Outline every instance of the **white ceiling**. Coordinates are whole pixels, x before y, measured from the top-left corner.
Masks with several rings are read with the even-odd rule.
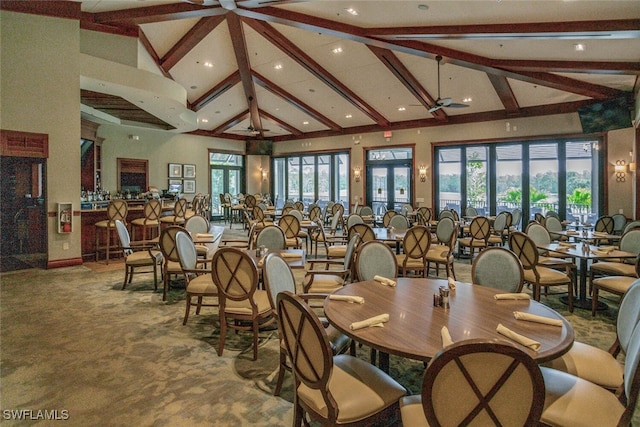
[[[314,118],[313,111],[340,127],[332,132],[354,133],[378,128],[380,116],[385,123],[381,128],[428,126],[451,122],[476,121],[533,114],[528,107],[549,106],[547,111],[575,111],[582,101],[595,102],[637,92],[640,58],[640,1],[586,1],[578,0],[520,1],[347,1],[269,2],[265,7],[259,0],[237,1],[238,10],[226,11],[215,0],[204,0],[205,6],[196,6],[188,2],[140,0],[133,1],[83,0],[81,7],[94,21],[116,28],[134,24],[139,26],[161,63],[200,20],[211,16],[236,13],[241,19],[249,73],[254,80],[240,81],[201,108],[195,108],[200,133],[239,138],[248,137],[249,117],[230,124],[232,119],[249,111],[247,84],[253,92],[264,131],[260,137],[280,139],[294,138],[296,130],[310,137],[331,132],[330,126]],[[187,90],[188,103],[192,104],[239,68],[228,22],[224,20],[165,72]],[[374,53],[363,40],[391,52],[423,89],[434,99],[438,97],[436,53],[444,57],[441,69],[441,95],[459,104],[469,97],[468,108],[448,108],[441,110],[447,116],[436,119]],[[255,30],[249,21],[254,19],[257,26],[268,25],[269,30],[286,39],[334,82],[327,84]],[[403,30],[409,27],[429,27],[428,36],[404,36],[402,41],[388,40],[384,34],[365,34],[367,29],[394,28]],[[266,89],[257,84],[256,76],[262,76],[273,86]],[[511,93],[516,106],[508,110],[504,98]],[[291,99],[285,99],[277,92],[284,92],[305,105],[301,108]],[[603,94],[596,97],[581,92],[584,88]],[[462,33],[456,29],[462,25],[475,26]],[[575,44],[584,43],[585,51],[575,51]],[[345,89],[336,91],[331,86],[336,82]],[[358,11],[356,17],[348,12],[349,7]],[[363,111],[374,110],[378,119]],[[115,11],[127,12],[117,16],[108,14]],[[545,114],[545,109],[538,109],[534,114]],[[494,75],[503,83],[491,82]],[[547,65],[553,72],[539,70]],[[357,108],[360,101],[369,107]]]

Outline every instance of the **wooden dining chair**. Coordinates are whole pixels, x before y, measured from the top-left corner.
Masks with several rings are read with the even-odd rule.
[[[177,249],[175,236],[179,232],[187,232],[185,228],[181,226],[169,226],[161,231],[159,238],[159,246],[164,258],[163,267],[163,301],[165,301],[171,284],[171,278],[184,275],[183,274]]]
[[[595,279],[591,282],[592,294],[592,316],[596,315],[600,293],[601,290],[621,298],[627,292],[630,287],[640,276],[640,255],[635,260],[635,275],[631,276],[623,275],[624,276],[611,275]]]
[[[591,285],[596,278],[607,276],[624,276],[633,277],[636,275],[634,259],[605,259],[603,260],[597,260],[592,263],[589,270],[589,276]],[[640,229],[636,229],[626,232],[620,239],[618,248],[622,251],[638,254],[640,255]]]
[[[511,251],[505,248],[499,247],[492,247],[481,252],[474,260],[471,271],[471,279],[473,284],[492,287],[508,293],[518,293],[522,291],[524,280],[524,273],[522,265],[517,256]]]
[[[357,223],[348,229],[348,233],[347,238],[350,239],[356,234],[360,235],[361,241],[364,242],[376,240],[376,236],[375,233],[370,225],[365,223]]]
[[[614,230],[615,225],[614,220],[611,216],[605,215],[597,219],[594,227],[594,231],[599,232],[603,232],[608,234],[612,234]]]
[[[257,236],[255,242],[255,247],[259,247],[264,246],[268,249],[286,249],[286,238],[282,228],[276,225],[267,225],[261,229],[257,232]]]
[[[287,214],[282,216],[279,220],[278,225],[284,233],[285,237],[285,248],[294,248],[298,249],[302,247],[302,240],[299,236],[301,229],[300,222],[296,216],[291,214]]]
[[[123,251],[125,259],[125,274],[122,287],[123,291],[127,284],[131,283],[134,273],[144,273],[153,272],[154,282],[154,290],[157,290],[157,271],[159,266],[162,272],[163,257],[161,252],[157,250],[154,245],[148,245],[132,243],[130,240],[129,234],[125,224],[119,220],[115,220],[115,227],[119,237],[121,249]],[[139,270],[146,267],[147,268],[151,267],[151,270]]]
[[[568,293],[568,301],[569,311],[573,313],[573,282],[571,276],[571,270],[568,269],[564,272],[551,268],[542,266],[539,262],[539,253],[535,243],[527,234],[520,232],[513,232],[509,238],[509,249],[514,252],[521,262],[524,270],[524,281],[533,287],[533,296],[536,301],[540,300],[541,289],[553,286],[566,286]]]
[[[238,331],[251,331],[253,335],[253,360],[257,360],[258,350],[259,329],[274,323],[276,320],[266,291],[257,289],[259,274],[256,264],[248,254],[242,250],[230,247],[221,247],[214,255],[211,264],[211,273],[218,290],[220,334],[218,352],[219,357],[223,354],[227,329]]]
[[[640,328],[636,327],[632,333],[626,353],[621,394],[619,396],[604,388],[576,376],[551,368],[541,367],[545,386],[544,408],[542,413],[541,420],[545,425],[564,426],[626,426],[631,425],[631,420],[638,402],[638,396],[640,389],[640,370],[638,366],[640,359]]]
[[[345,354],[334,356],[330,347],[326,331],[316,315],[300,297],[286,291],[278,293],[277,300],[278,320],[284,343],[294,374],[294,427],[308,425],[307,417],[324,425],[370,425],[376,420],[393,420],[398,417],[398,400],[406,394],[406,389],[382,371],[364,360]]]
[[[95,261],[97,262],[101,251],[105,251],[105,261],[107,265],[109,264],[111,249],[115,249],[114,232],[117,234],[116,227],[116,221],[120,221],[126,226],[127,222],[128,208],[128,204],[123,200],[111,200],[107,207],[107,219],[99,221],[94,224],[96,237],[95,242]],[[102,234],[103,238],[103,243],[100,238]]]
[[[186,219],[187,207],[188,203],[185,198],[181,198],[174,203],[174,207],[172,215],[161,216],[159,219],[161,226],[172,225],[184,225]]]
[[[387,210],[384,215],[383,218],[383,227],[385,227],[385,228],[390,226],[391,218],[399,214],[394,210]]]
[[[373,209],[369,206],[362,206],[360,209],[359,214],[363,217],[372,217],[374,214]]]
[[[469,226],[469,236],[458,239],[459,252],[462,252],[466,248],[468,249],[470,258],[472,261],[476,250],[480,251],[488,247],[488,239],[489,241],[491,227],[488,218],[483,216],[475,216]]]
[[[323,259],[307,260],[310,265],[310,269],[306,270],[302,283],[304,293],[323,293],[328,294],[338,289],[348,283],[355,277],[353,265],[356,251],[361,242],[360,236],[356,233],[350,239],[347,245],[347,249],[343,259]],[[324,265],[324,269],[317,267]]]
[[[444,266],[447,277],[456,278],[454,266],[454,254],[458,233],[458,227],[452,218],[446,217],[440,219],[436,227],[436,232],[437,244],[431,244],[426,256],[426,267],[428,276],[432,263],[435,267],[436,271],[436,275],[439,275],[439,269],[442,264]]]
[[[288,263],[278,254],[271,253],[267,255],[264,263],[263,274],[265,286],[268,293],[269,300],[275,316],[277,317],[277,294],[287,291],[296,294],[296,283],[294,275]],[[325,319],[321,319],[333,354],[340,354],[346,352],[351,341],[349,337],[340,332],[328,323]],[[287,362],[287,353],[282,336],[282,332],[279,327],[280,351],[280,359],[277,382],[273,394],[277,396],[280,393],[286,371],[290,371],[291,367]],[[326,293],[313,292],[309,293],[298,294],[307,304],[311,300],[323,301],[327,297]]]
[[[162,207],[161,202],[157,199],[150,199],[145,203],[143,211],[145,215],[141,218],[136,218],[131,221],[132,237],[133,241],[141,240],[146,241],[154,238],[160,234],[160,221],[159,219],[162,212]],[[142,239],[136,238],[136,229],[142,228]]]
[[[431,242],[431,234],[430,229],[425,226],[414,226],[407,230],[403,239],[403,253],[396,254],[397,262],[399,269],[398,276],[407,277],[411,274],[421,277],[426,277],[426,258]]]
[[[395,254],[385,243],[375,240],[361,244],[358,249],[356,255],[356,263],[355,267],[358,280],[362,281],[373,280],[375,276],[380,276],[388,278],[397,278],[398,266]]]
[[[403,427],[412,427],[477,425],[482,426],[537,426],[543,410],[545,385],[541,371],[536,362],[526,353],[508,342],[499,340],[487,341],[476,339],[470,339],[452,344],[438,353],[429,364],[424,374],[421,394],[402,398],[400,405]]]
[[[405,230],[409,228],[409,223],[405,215],[395,215],[390,218],[388,226],[400,230]]]
[[[616,339],[607,351],[576,340],[568,352],[557,358],[545,363],[544,366],[563,371],[581,378],[617,393],[622,389],[624,372],[623,365],[617,356],[626,354],[631,336],[634,330],[640,322],[640,280],[634,280],[625,293],[621,301],[616,320]]]

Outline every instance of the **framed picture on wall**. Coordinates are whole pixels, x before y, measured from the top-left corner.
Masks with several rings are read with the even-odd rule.
[[[183,183],[183,192],[186,194],[191,194],[195,193],[195,189],[196,181],[194,180],[184,180]]]
[[[169,166],[169,170],[168,174],[169,178],[181,178],[182,176],[182,166],[181,164],[177,164],[169,163],[168,168]]]
[[[182,180],[178,179],[169,179],[169,184],[168,189],[170,192],[177,193],[181,193],[182,191],[183,183],[182,185]]]
[[[184,165],[183,166],[183,178],[187,178],[191,179],[196,177],[196,165],[186,164]]]

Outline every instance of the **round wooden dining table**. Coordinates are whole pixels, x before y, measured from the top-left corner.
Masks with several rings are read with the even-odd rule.
[[[327,298],[324,303],[325,316],[332,325],[355,340],[380,351],[380,367],[388,372],[388,354],[428,362],[442,348],[441,327],[446,326],[454,342],[473,338],[506,340],[513,343],[539,362],[551,360],[567,352],[574,342],[574,331],[569,322],[553,309],[533,300],[498,300],[493,297],[503,291],[488,287],[457,282],[456,289],[450,292],[450,308],[446,309],[433,304],[434,296],[441,286],[447,286],[447,280],[418,278],[398,278],[396,287],[385,286],[375,281],[365,281],[348,284],[333,293],[339,295],[364,297],[364,304],[353,303]],[[498,324],[541,344],[540,349],[535,351],[508,339],[496,331]],[[561,320],[563,326],[554,326],[530,321],[516,320],[514,316],[515,311]],[[389,320],[381,327],[370,327],[352,330],[349,325],[382,314],[389,314]]]

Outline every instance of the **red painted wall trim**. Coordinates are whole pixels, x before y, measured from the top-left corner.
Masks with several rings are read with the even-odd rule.
[[[58,260],[49,260],[47,263],[47,269],[58,268],[73,266],[82,265],[83,261],[81,257],[66,259]]]

